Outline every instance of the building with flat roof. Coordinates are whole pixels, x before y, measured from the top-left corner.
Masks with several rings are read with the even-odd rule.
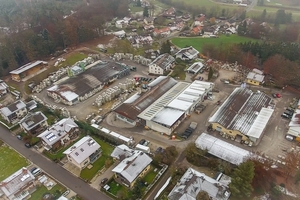
[[[132,188],[134,185],[137,179],[142,177],[146,175],[150,168],[150,164],[152,160],[149,156],[141,151],[137,150],[132,150],[127,147],[127,149],[125,145],[121,146],[121,145],[117,147],[116,147],[112,154],[111,153],[112,157],[116,158],[121,162],[112,170],[115,174],[115,180],[120,183],[126,186],[127,187]]]
[[[274,111],[274,106],[272,103],[272,98],[266,94],[260,91],[254,92],[249,89],[245,88],[236,88],[218,109],[209,120],[211,124],[213,129],[219,131],[221,135],[224,135],[224,137],[229,137],[234,140],[241,140],[247,142],[251,142],[255,144],[258,144],[263,135],[263,133]]]
[[[78,125],[70,118],[64,118],[50,127],[39,135],[37,136],[42,139],[41,140],[44,146],[44,149],[49,150],[54,150],[58,149],[68,143],[77,136],[76,134],[79,130]]]
[[[39,112],[29,113],[19,122],[21,128],[26,132],[32,135],[35,135],[40,133],[45,130],[48,126],[47,119],[48,119],[42,112],[38,111]]]
[[[67,155],[68,161],[72,163],[76,166],[81,169],[84,169],[87,165],[96,161],[101,155],[102,151],[100,148],[101,147],[93,138],[89,136],[85,136],[65,151],[62,153]]]
[[[35,177],[30,173],[28,169],[23,167],[19,170],[4,180],[0,183],[0,196],[4,195],[7,199],[12,200],[27,199],[27,197],[31,195],[30,194],[36,190]]]
[[[231,194],[227,185],[225,185],[218,181],[194,169],[190,168],[188,168],[188,169],[175,186],[168,196],[168,200],[196,200],[196,198],[199,192],[203,191],[207,192],[207,193],[211,200],[228,200]]]
[[[288,134],[293,136],[297,138],[298,139],[300,139],[300,100],[298,100],[298,104],[295,110],[290,122],[288,126],[289,126],[288,132],[287,132]]]
[[[53,98],[56,102],[60,102],[67,105],[73,105],[90,97],[98,92],[106,85],[115,81],[116,79],[124,77],[130,73],[130,69],[126,66],[120,63],[112,62],[103,62],[99,61],[92,64],[93,66],[89,68],[85,71],[75,76],[69,78],[47,89],[47,95]]]
[[[15,123],[20,119],[26,115],[27,114],[27,110],[26,105],[23,101],[19,100],[18,100],[13,103],[7,106],[0,109],[0,113],[3,118],[10,123],[14,124]]]
[[[192,64],[186,71],[189,73],[196,74],[202,70],[203,70],[204,66],[202,62],[196,62]]]
[[[33,75],[37,73],[43,69],[47,66],[48,66],[48,63],[44,61],[36,61],[28,63],[27,64],[20,67],[10,72],[12,80],[19,82],[24,78],[28,76]]]
[[[162,75],[171,69],[172,69],[175,62],[175,58],[169,54],[167,53],[166,53],[159,56],[153,61],[149,64],[149,73],[152,74]]]

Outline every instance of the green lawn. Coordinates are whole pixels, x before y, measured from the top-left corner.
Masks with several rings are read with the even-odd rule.
[[[185,70],[188,66],[186,63],[178,63],[178,65],[177,63],[173,69],[173,71],[170,76],[176,79],[185,80],[186,75]]]
[[[43,199],[43,195],[47,193],[49,193],[55,196],[56,198],[54,199],[57,199],[65,190],[66,192],[66,188],[59,184],[57,184],[50,190],[49,190],[44,186],[37,186],[37,190],[33,193],[32,193],[30,198],[28,199],[33,200],[41,200]]]
[[[1,145],[3,146],[0,146],[0,172],[1,170],[0,177],[0,181],[1,181],[8,177],[23,167],[25,167],[29,165],[30,163],[23,157],[15,151],[9,147],[5,145]]]
[[[133,4],[129,4],[129,8],[132,13],[139,12],[143,11],[144,9],[141,7],[137,7],[137,6]]]
[[[102,154],[101,157],[92,164],[94,166],[90,169],[86,168],[81,171],[80,177],[84,179],[85,180],[91,180],[97,173],[100,170],[105,166],[106,160],[109,160],[111,165],[113,163],[113,159],[110,156],[114,148],[114,147],[105,142],[100,139],[96,137],[93,137],[98,144],[100,144],[102,150]]]
[[[70,56],[66,58],[66,61],[61,63],[59,66],[60,67],[70,66],[74,65],[77,61],[83,60],[83,59],[88,57],[87,55],[82,53],[77,52],[70,55]]]
[[[155,167],[151,166],[151,168],[149,172],[148,171],[147,175],[142,179],[149,184],[151,184],[154,180],[154,179],[158,173],[159,171],[159,170],[158,168],[156,172],[154,172]]]
[[[183,48],[187,46],[192,46],[200,52],[203,45],[206,44],[221,45],[233,43],[241,43],[249,41],[258,41],[258,40],[246,37],[244,37],[236,35],[232,35],[226,36],[227,35],[222,35],[218,38],[211,38],[191,37],[178,37],[171,40],[173,44],[181,48]]]

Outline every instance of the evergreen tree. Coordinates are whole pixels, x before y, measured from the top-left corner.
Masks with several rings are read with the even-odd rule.
[[[137,7],[141,7],[141,0],[137,0],[137,4],[136,2]]]
[[[160,51],[161,54],[168,53],[170,54],[171,49],[171,45],[169,40],[168,40],[162,44]]]
[[[247,161],[243,163],[242,163],[235,169],[233,173],[232,180],[229,186],[230,190],[231,191],[233,196],[240,197],[250,197],[251,194],[253,190],[252,183],[252,182],[254,175],[254,165],[252,161]]]
[[[267,12],[265,8],[262,13],[261,18],[263,21],[266,19]]]
[[[144,7],[143,16],[145,17],[149,17],[149,11],[147,6]]]

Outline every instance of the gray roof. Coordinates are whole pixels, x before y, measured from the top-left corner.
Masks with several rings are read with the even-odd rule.
[[[118,173],[122,175],[128,182],[132,183],[139,175],[152,161],[152,159],[146,154],[140,151],[136,150],[134,150],[134,153],[130,156],[121,161],[112,171],[116,173]]]
[[[259,113],[264,108],[270,108],[270,104],[272,100],[272,98],[262,92],[258,91],[254,93],[250,90],[246,88],[236,88],[214,114],[209,120],[210,123],[217,123],[230,130],[237,130],[246,135],[254,123]]]
[[[256,80],[254,81],[262,82],[264,79],[264,75],[258,74],[254,72],[249,72],[247,76],[247,79]]]
[[[206,191],[212,200],[225,200],[229,199],[230,193],[227,187],[221,183],[212,178],[207,176],[203,173],[197,171],[191,168],[189,168],[179,181],[178,181],[176,185],[173,189],[168,196],[168,200],[196,200],[196,198],[197,194],[201,191]]]
[[[123,144],[121,145],[120,145],[116,147],[115,148],[111,154],[111,157],[115,158],[119,160],[123,158],[125,158],[129,156],[132,156],[134,152],[135,151],[131,149],[127,146]]]
[[[168,67],[173,63],[175,62],[175,58],[169,54],[168,53],[164,53],[166,54],[163,54],[158,57],[148,65],[151,65],[156,64],[156,65],[165,70]]]
[[[44,61],[36,61],[34,62],[28,63],[22,66],[21,67],[10,72],[10,74],[19,74],[28,70],[40,64],[42,64],[46,65],[48,63]]]
[[[32,129],[38,125],[42,123],[47,120],[47,118],[43,113],[39,111],[40,112],[30,113],[29,113],[19,122],[24,129],[28,131]]]
[[[64,118],[50,127],[38,136],[38,137],[42,138],[42,140],[50,146],[51,146],[54,144],[66,135],[69,134],[70,130],[74,128],[76,128],[79,126],[70,118]]]
[[[0,183],[0,192],[2,189],[2,191],[7,197],[12,195],[18,192],[21,192],[24,188],[29,182],[33,182],[35,178],[25,167],[22,168],[7,178]]]
[[[72,159],[76,161],[79,165],[81,163],[87,158],[91,155],[97,150],[101,147],[93,138],[89,136],[85,136],[68,149],[65,151],[63,153],[68,155],[72,157]]]
[[[8,116],[12,115],[11,114],[16,112],[21,109],[26,108],[26,104],[23,101],[19,100],[15,102],[6,107],[1,108],[0,111],[4,114],[2,115]]]
[[[191,46],[189,47],[183,48],[178,51],[175,55],[181,54],[188,58],[188,59],[192,59],[196,57],[199,53],[200,52]]]
[[[192,64],[186,71],[196,73],[198,73],[204,66],[202,62],[196,62]]]

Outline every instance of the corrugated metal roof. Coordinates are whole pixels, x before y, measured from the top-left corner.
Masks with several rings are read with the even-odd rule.
[[[184,115],[184,111],[174,109],[170,108],[165,108],[158,113],[155,116],[155,117],[151,120],[156,122],[170,127],[183,115]]]
[[[213,136],[209,135],[205,133],[203,133],[196,139],[195,143],[196,147],[201,149],[204,150],[208,150],[208,154],[209,153],[221,159],[236,165],[238,165],[243,162],[245,158],[251,155],[249,151],[242,149],[236,146],[219,139]]]
[[[264,93],[260,92],[253,93],[250,89],[245,88],[236,88],[231,94],[219,108],[209,120],[210,123],[217,123],[230,130],[237,130],[246,135],[253,124],[258,114],[264,106],[266,109],[270,104],[273,99]]]
[[[43,61],[37,61],[29,63],[28,63],[22,66],[21,67],[10,72],[10,74],[19,74],[32,68],[40,64],[46,64],[44,65],[48,64],[47,62]]]

